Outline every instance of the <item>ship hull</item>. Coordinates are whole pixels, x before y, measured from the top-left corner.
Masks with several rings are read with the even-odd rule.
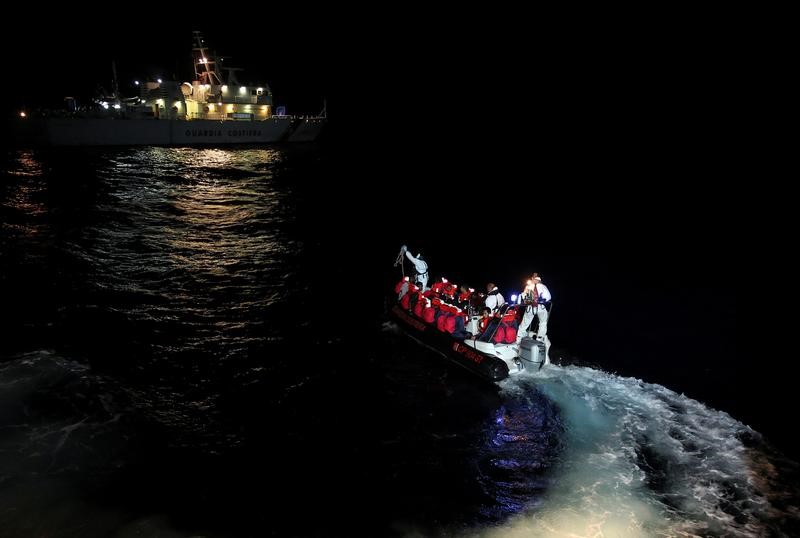
[[[54,118],[31,120],[28,131],[39,131],[26,138],[42,143],[55,146],[163,145],[167,146],[256,144],[286,141],[314,141],[321,130],[322,120],[318,123],[310,123],[304,120],[295,126],[293,118],[283,117],[257,121],[174,120],[134,119]],[[292,137],[299,129],[303,129],[297,137]]]

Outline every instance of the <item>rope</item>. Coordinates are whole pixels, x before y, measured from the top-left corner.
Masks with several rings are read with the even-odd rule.
[[[404,265],[403,261],[404,257],[404,252],[401,250],[396,259],[394,265],[394,267],[400,265],[401,267],[403,278],[405,278]]]

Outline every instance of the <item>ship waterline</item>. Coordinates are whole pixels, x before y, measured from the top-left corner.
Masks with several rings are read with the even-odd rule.
[[[323,126],[323,118],[312,118],[273,117],[265,120],[251,121],[180,120],[73,118],[53,118],[31,119],[24,122],[30,135],[27,139],[37,143],[60,146],[156,145],[199,145],[272,143],[285,141],[298,142],[315,140]]]

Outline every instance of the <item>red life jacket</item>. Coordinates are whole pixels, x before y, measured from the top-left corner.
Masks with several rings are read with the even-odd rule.
[[[427,307],[423,309],[423,320],[427,323],[433,323],[435,318],[435,313],[436,309],[435,308],[431,306],[432,307]]]
[[[517,330],[512,326],[505,326],[505,343],[515,343],[517,335]]]
[[[448,283],[444,284],[442,291],[443,294],[451,298],[453,298],[454,297],[457,290],[456,286],[454,284],[448,282]]]
[[[454,315],[448,315],[446,318],[445,325],[445,331],[452,334],[454,332],[456,323],[456,316]]]
[[[411,296],[411,292],[407,293],[401,298],[400,303],[401,307],[404,309],[408,309],[409,307],[410,300]]]
[[[494,335],[493,340],[495,343],[502,343],[504,342],[506,333],[504,327],[500,326],[498,326],[496,331]]]
[[[421,318],[425,304],[426,304],[424,300],[418,300],[418,301],[413,310],[414,314],[418,317]]]
[[[516,320],[517,310],[516,312],[516,307],[510,307],[506,312],[501,318],[501,322],[506,323],[510,323]]]

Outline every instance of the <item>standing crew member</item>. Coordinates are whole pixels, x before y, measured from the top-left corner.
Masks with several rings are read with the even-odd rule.
[[[414,280],[418,283],[420,288],[423,292],[427,290],[428,274],[428,265],[423,259],[421,253],[418,253],[416,257],[410,254],[406,245],[402,245],[401,250],[412,263],[415,269],[415,275]]]
[[[539,321],[539,326],[537,332],[537,340],[546,341],[547,333],[547,325],[552,298],[551,294],[547,286],[542,283],[541,277],[537,274],[532,277],[533,286],[531,290],[536,306],[534,307]]]
[[[495,284],[491,282],[487,284],[487,297],[485,301],[485,306],[490,309],[490,311],[494,312],[496,311],[505,304],[505,300]]]

